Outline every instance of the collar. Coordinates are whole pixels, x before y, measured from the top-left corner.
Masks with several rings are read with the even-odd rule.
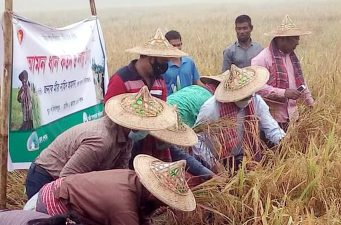
[[[180,65],[182,65],[188,62],[190,62],[190,58],[186,57],[180,57]],[[169,67],[174,66],[178,66],[175,64],[170,60],[169,60],[168,65]]]
[[[248,48],[254,45],[254,43],[250,37],[250,39],[251,41],[249,46],[248,47]],[[235,42],[235,44],[236,46],[241,47],[241,46],[238,40]]]

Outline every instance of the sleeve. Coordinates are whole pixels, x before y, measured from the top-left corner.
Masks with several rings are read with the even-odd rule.
[[[178,148],[174,146],[171,146],[170,149],[173,162],[174,161],[182,160],[186,160],[186,167],[191,174],[195,176],[200,176],[204,178],[204,179],[208,179],[214,175],[214,173],[210,170],[204,166],[200,162],[183,150]]]
[[[195,126],[208,121],[217,121],[219,118],[219,106],[217,102],[214,97],[213,95],[212,97],[205,102],[201,107],[199,112],[194,126]]]
[[[266,84],[265,84],[261,90],[257,92],[257,93],[263,97],[274,101],[285,102],[286,100],[285,93],[285,89],[274,87],[270,85]]]
[[[273,118],[270,113],[268,105],[266,104],[262,98],[258,95],[256,95],[255,100],[255,104],[256,114],[259,119],[260,123],[260,127],[263,132],[265,133],[265,137],[270,141],[275,144],[278,144],[283,137],[285,136],[285,132],[280,128],[277,122]]]
[[[308,106],[313,106],[314,104],[314,100],[308,87],[307,87],[305,91],[303,93],[304,104]]]
[[[230,69],[232,62],[232,54],[230,50],[229,49],[225,49],[223,53],[223,59],[222,72],[224,72],[229,69]]]
[[[283,89],[271,86],[272,85],[265,84],[261,90],[257,92],[260,95],[265,98],[275,101],[283,102],[287,100],[286,99],[284,95],[285,93],[285,89]],[[264,57],[259,57],[255,56],[251,61],[251,65],[254,66],[254,65],[258,66],[262,66],[268,69],[269,71],[269,67],[266,62]]]
[[[60,177],[64,177],[73,174],[84,173],[96,170],[99,166],[99,164],[103,161],[107,154],[105,150],[107,147],[103,145],[103,143],[100,139],[96,140],[94,138],[90,138],[84,141],[83,142],[67,162],[63,168],[60,173]]]
[[[193,64],[192,63],[193,75],[193,82],[192,80],[193,84],[199,80],[200,78],[200,76],[196,66],[194,62],[192,62]]]
[[[118,74],[115,74],[110,78],[107,91],[104,98],[104,102],[105,102],[111,98],[111,97],[125,93],[127,93],[127,90],[124,84],[124,83]]]

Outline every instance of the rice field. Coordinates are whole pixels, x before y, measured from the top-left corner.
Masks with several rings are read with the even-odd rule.
[[[302,224],[341,224],[341,94],[340,90],[341,84],[340,56],[341,48],[341,4],[340,0],[272,1],[267,0],[255,1],[228,1],[217,4],[201,4],[176,6],[97,9],[105,38],[109,70],[111,74],[137,56],[124,53],[125,49],[141,44],[150,38],[158,27],[164,30],[176,29],[183,35],[183,50],[193,57],[201,75],[214,75],[220,73],[222,62],[222,52],[225,47],[235,41],[234,22],[235,17],[241,14],[249,14],[253,20],[254,30],[251,38],[266,47],[271,39],[262,34],[269,31],[280,23],[285,14],[289,14],[297,25],[311,30],[314,34],[302,37],[296,52],[299,56],[307,83],[317,103],[312,109],[300,106],[300,120],[289,128],[288,134],[276,152],[268,151],[264,160],[251,171],[242,168],[234,177],[222,174],[223,180],[211,180],[193,189],[198,204],[197,211],[190,213],[175,213],[169,210],[165,214],[155,218],[155,224],[183,224],[237,224],[263,225]],[[66,25],[84,17],[88,12],[70,12],[65,11],[39,15],[29,12],[24,16],[55,26]],[[20,208],[25,200],[23,192],[24,172],[9,173],[8,194],[8,208]]]

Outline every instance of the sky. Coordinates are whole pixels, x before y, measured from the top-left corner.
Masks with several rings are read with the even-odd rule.
[[[52,10],[68,10],[77,9],[77,10],[89,8],[89,0],[13,0],[13,11],[19,12],[26,11]],[[185,4],[194,4],[205,3],[220,2],[224,2],[224,0],[96,0],[96,7],[99,9],[118,7],[146,6],[160,6],[164,5]],[[4,4],[5,0],[0,0],[1,3],[0,8],[2,12],[4,8]]]

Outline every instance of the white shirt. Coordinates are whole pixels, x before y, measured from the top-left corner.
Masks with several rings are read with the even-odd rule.
[[[266,138],[274,144],[278,144],[283,137],[285,136],[285,132],[279,127],[278,122],[274,120],[269,111],[269,107],[265,102],[259,95],[254,95],[253,100],[255,111],[255,115],[259,120],[260,128],[264,133]],[[201,107],[196,121],[195,126],[207,122],[214,122],[220,120],[220,106],[218,101],[213,96],[207,100]],[[193,151],[195,155],[203,160],[210,165],[213,165],[214,158],[210,150],[212,146],[209,142],[207,136],[203,133],[198,134],[199,142],[193,147]],[[237,115],[237,123],[238,135],[240,143],[231,151],[232,155],[237,156],[242,154],[241,144],[244,132],[242,124],[243,124],[245,115],[245,110],[241,109]]]
[[[254,106],[255,110],[255,114],[259,120],[260,124],[260,128],[265,134],[266,138],[274,144],[278,144],[283,137],[285,136],[285,132],[280,128],[278,124],[273,118],[270,113],[268,105],[265,102],[260,96],[256,94],[253,98]],[[219,101],[218,103],[213,95],[212,97],[205,102],[201,107],[195,125],[205,122],[213,122],[219,120],[220,116]],[[244,113],[244,110],[240,110],[238,114]]]

